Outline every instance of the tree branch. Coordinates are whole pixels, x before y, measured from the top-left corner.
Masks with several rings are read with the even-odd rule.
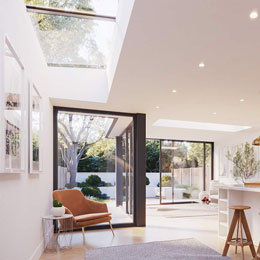
[[[73,114],[69,114],[69,125],[71,134],[73,139],[71,140],[76,140],[73,129],[72,122],[73,118]]]
[[[84,144],[77,156],[77,163],[79,163],[79,161],[81,158],[83,154],[83,153],[87,147],[88,145],[89,144],[85,143]]]
[[[64,134],[59,128],[58,131],[58,132],[61,136],[64,142],[67,146],[68,148],[72,145],[70,143]]]
[[[59,143],[59,144],[61,151],[62,157],[65,162],[67,167],[71,166],[70,165],[70,162],[66,155],[65,154],[65,150],[61,143]]]
[[[68,135],[72,142],[73,142],[73,138],[72,140],[73,137],[71,133],[69,131],[66,125],[60,120],[58,120],[58,123],[62,125],[67,135]]]

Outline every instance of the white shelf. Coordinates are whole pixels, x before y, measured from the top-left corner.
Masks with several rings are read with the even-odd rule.
[[[226,202],[226,204],[228,200],[225,198],[220,198],[219,201],[222,202]]]
[[[215,195],[210,195],[211,200],[212,199],[217,200],[219,199],[219,195],[217,194]]]
[[[227,228],[228,228],[228,223],[226,222],[219,222],[219,225],[223,226]]]
[[[227,211],[221,210],[220,209],[219,213],[227,215],[229,213]]]
[[[227,236],[221,235],[219,235],[220,240],[221,239],[226,240]]]

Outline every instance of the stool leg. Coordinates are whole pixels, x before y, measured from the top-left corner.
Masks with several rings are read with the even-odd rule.
[[[233,239],[232,238],[236,225],[236,224],[238,220],[238,215],[239,215],[237,210],[235,210],[231,224],[228,235],[226,241],[225,246],[223,251],[222,256],[226,256],[230,245],[227,243],[229,242]]]
[[[236,240],[237,244],[239,240],[239,228],[240,224],[238,220],[237,225],[237,229]],[[238,246],[236,243],[235,250],[235,254],[237,254],[237,250]]]
[[[243,212],[239,211],[239,221],[241,236],[241,245],[242,255],[242,259],[244,260],[244,251],[243,236],[243,230],[242,226],[243,228],[242,223],[242,213]]]
[[[249,245],[250,247],[251,253],[254,258],[256,255],[256,253],[253,241],[251,235],[248,224],[246,218],[244,211],[242,211],[242,222],[244,229],[247,239],[247,241],[253,243]]]
[[[256,257],[255,256],[255,260],[260,260],[260,241],[259,244]]]

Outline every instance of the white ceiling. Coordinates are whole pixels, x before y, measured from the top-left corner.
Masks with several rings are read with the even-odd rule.
[[[256,8],[260,12],[260,0],[254,0],[160,0],[135,0],[134,6],[114,79],[107,103],[77,102],[77,106],[114,111],[147,113],[147,137],[208,140],[215,140],[223,136],[223,133],[207,131],[167,128],[151,126],[158,118],[229,124],[248,125],[259,128],[260,126],[260,17],[253,21],[249,19],[249,13]],[[53,104],[76,106],[74,101],[63,101],[55,99]],[[202,61],[206,64],[205,68],[199,68],[198,64]],[[178,93],[171,93],[172,89],[176,89]],[[241,97],[246,101],[240,102]]]

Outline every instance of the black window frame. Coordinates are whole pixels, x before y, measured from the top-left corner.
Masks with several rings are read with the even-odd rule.
[[[58,125],[57,118],[58,112],[73,112],[93,114],[111,115],[120,116],[127,116],[133,118],[134,134],[134,201],[134,206],[133,223],[123,223],[113,224],[113,228],[138,227],[144,227],[146,224],[146,216],[145,212],[146,204],[145,188],[146,166],[146,146],[145,148],[146,140],[146,115],[141,113],[130,113],[100,110],[86,109],[80,108],[68,107],[54,106],[53,109],[53,190],[57,190],[58,186]],[[91,230],[102,229],[108,229],[111,227],[107,224],[103,225],[98,225],[85,228]]]

